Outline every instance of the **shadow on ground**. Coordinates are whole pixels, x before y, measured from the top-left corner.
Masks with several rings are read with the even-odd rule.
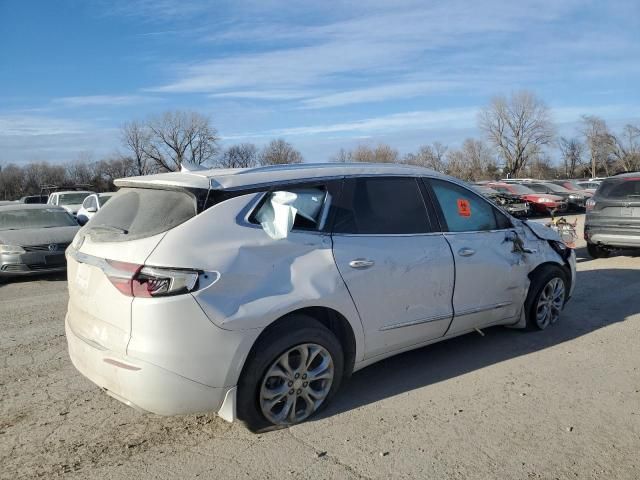
[[[474,333],[435,344],[389,358],[355,373],[319,418],[327,417],[406,392],[440,382],[500,362],[541,350],[565,342],[626,319],[630,316],[640,312],[640,302],[637,298],[637,293],[640,289],[640,271],[633,269],[600,269],[577,273],[576,290],[572,299],[568,304],[559,323],[544,331],[530,332],[497,327],[486,329],[484,337]],[[594,295],[601,295],[602,299],[593,299]]]

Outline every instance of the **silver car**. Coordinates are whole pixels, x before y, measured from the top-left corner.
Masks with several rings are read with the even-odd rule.
[[[47,272],[55,272],[64,271],[66,267],[65,250],[79,230],[79,226],[70,213],[61,207],[39,204],[17,204],[0,206],[0,277],[22,276]]]
[[[585,221],[584,235],[589,253],[593,258],[608,256],[612,250],[629,248],[640,249],[640,173],[629,173],[611,177],[603,181],[592,198],[587,201],[586,206],[587,213]]]
[[[66,321],[69,354],[77,369],[111,395],[129,405],[165,416],[213,410],[229,422],[239,418],[254,431],[301,422],[325,406],[351,373],[389,356],[494,325],[541,330],[556,322],[575,285],[575,257],[554,232],[541,225],[515,219],[459,181],[422,168],[393,165],[345,164],[304,165],[162,174],[117,180],[120,190],[78,234],[67,251],[70,301]]]

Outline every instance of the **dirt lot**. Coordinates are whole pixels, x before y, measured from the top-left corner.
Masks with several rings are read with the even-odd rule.
[[[66,283],[63,277],[33,279],[0,286],[0,457],[2,478],[208,478],[431,478],[488,479],[573,478],[639,479],[640,471],[640,254],[619,254],[607,259],[587,260],[579,248],[578,285],[560,323],[545,332],[527,333],[500,328],[486,330],[486,336],[469,335],[392,358],[357,373],[321,417],[297,427],[255,436],[238,425],[230,425],[212,415],[165,418],[138,412],[107,396],[77,373],[67,357],[63,321],[66,305]]]

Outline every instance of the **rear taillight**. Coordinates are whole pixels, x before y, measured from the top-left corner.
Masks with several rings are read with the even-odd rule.
[[[586,211],[591,211],[595,208],[596,204],[596,201],[592,199],[594,198],[589,198],[585,203],[585,207]]]
[[[109,267],[103,270],[113,285],[122,293],[128,296],[147,298],[183,294],[193,291],[197,286],[199,275],[199,271],[189,270],[183,270],[153,267],[111,260],[106,260]]]

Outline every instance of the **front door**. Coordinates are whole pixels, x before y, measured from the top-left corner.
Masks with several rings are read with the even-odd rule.
[[[528,268],[526,256],[514,249],[515,230],[509,218],[483,198],[466,188],[448,181],[431,179],[432,191],[440,208],[440,217],[445,237],[453,252],[456,274],[456,284],[453,298],[454,320],[447,334],[459,333],[487,325],[514,322],[519,316],[527,293],[528,283]]]
[[[411,177],[376,177],[368,178],[346,179],[342,196],[337,204],[333,232],[333,245],[335,261],[359,312],[365,331],[365,356],[368,358],[443,336],[452,318],[452,300],[454,277],[453,261],[449,245],[441,233],[434,232],[424,203],[423,189],[418,179]]]

